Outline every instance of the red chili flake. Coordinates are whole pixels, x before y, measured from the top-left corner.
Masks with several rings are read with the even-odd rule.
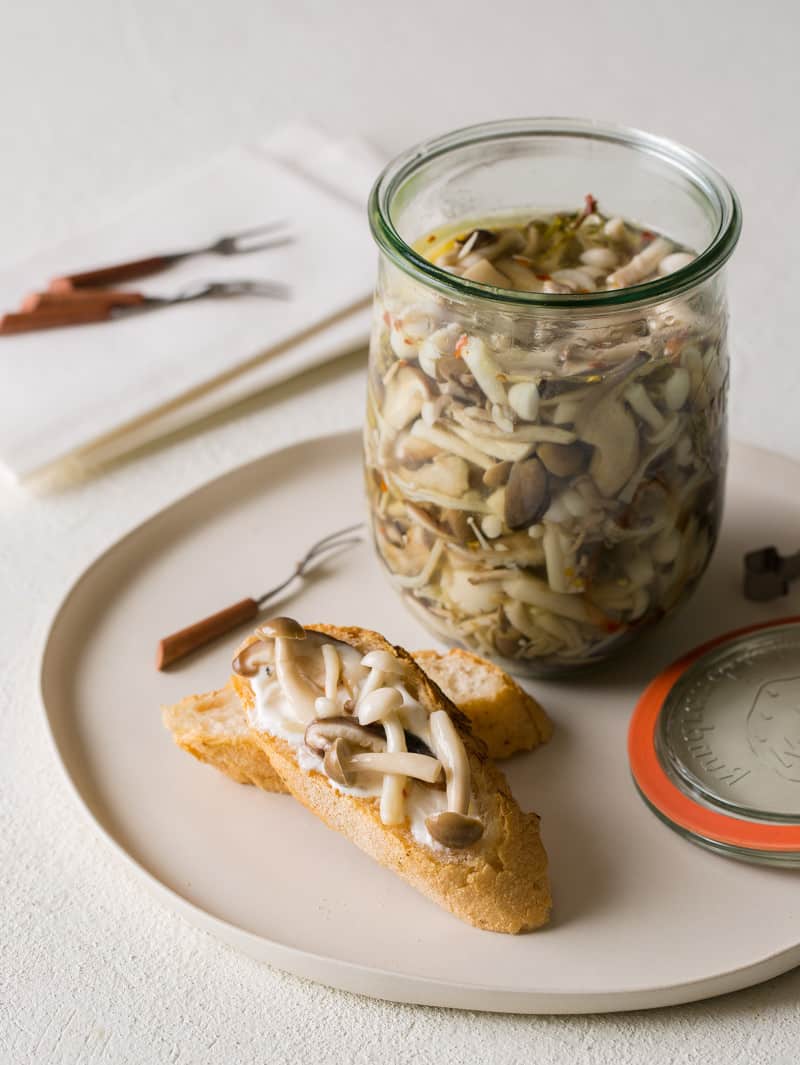
[[[646,230],[642,230],[641,235],[644,240],[648,242],[654,239],[655,235],[652,231]]]
[[[614,621],[609,619],[610,620],[606,620],[604,627],[608,634],[614,634],[626,627],[622,623]]]
[[[431,234],[427,239],[427,243],[431,244],[435,242],[437,238],[437,234]]]
[[[587,194],[584,198],[585,203],[582,209],[576,216],[574,220],[571,224],[573,228],[577,229],[583,221],[586,218],[597,210],[597,199],[591,194]]]
[[[406,337],[403,342],[407,345],[411,345],[414,343],[413,342],[410,338]]]
[[[380,491],[384,493],[388,491],[388,487],[385,481],[386,480],[381,479],[379,487],[380,487]]]
[[[459,358],[463,358],[462,354],[463,348],[468,344],[468,337],[466,333],[462,333],[455,346],[454,353],[454,357]]]
[[[546,274],[536,274],[536,279],[543,282],[552,280],[551,279],[550,275]]]
[[[383,320],[386,326],[391,328],[392,323],[392,319],[390,314],[388,311],[384,311],[382,317]]]

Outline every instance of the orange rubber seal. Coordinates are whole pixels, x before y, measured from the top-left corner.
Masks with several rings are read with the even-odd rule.
[[[628,754],[634,781],[646,800],[670,822],[692,834],[709,841],[743,849],[770,852],[800,852],[800,825],[779,825],[740,819],[709,809],[679,789],[666,773],[656,751],[656,730],[660,713],[672,688],[689,667],[710,650],[744,635],[764,629],[800,623],[800,615],[750,626],[729,632],[698,647],[671,665],[654,680],[643,693],[632,715],[628,736]]]

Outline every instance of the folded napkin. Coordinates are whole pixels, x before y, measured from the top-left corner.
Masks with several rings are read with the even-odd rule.
[[[359,141],[334,141],[309,126],[291,125],[258,144],[232,150],[143,197],[118,222],[66,242],[0,274],[0,309],[13,310],[28,291],[41,290],[52,276],[210,242],[214,237],[282,218],[296,237],[293,244],[243,255],[196,257],[124,287],[166,296],[195,281],[263,278],[286,282],[293,295],[287,302],[250,296],[199,302],[137,314],[100,324],[64,328],[0,338],[0,463],[19,481],[36,474],[73,455],[106,460],[355,348],[366,340],[369,317],[367,306],[374,279],[375,257],[366,221],[365,200],[381,159]]]

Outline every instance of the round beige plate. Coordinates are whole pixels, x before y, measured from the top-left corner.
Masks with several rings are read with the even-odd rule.
[[[42,665],[42,696],[58,755],[84,807],[116,850],[162,899],[189,920],[257,959],[320,982],[386,999],[496,1011],[576,1013],[661,1006],[745,987],[800,964],[799,873],[751,866],[714,856],[680,838],[654,816],[637,797],[626,762],[626,724],[639,692],[656,671],[699,641],[736,626],[797,611],[798,593],[776,604],[748,605],[739,593],[742,553],[766,541],[794,549],[800,530],[800,501],[786,486],[798,484],[799,468],[785,459],[742,447],[734,449],[724,539],[695,599],[681,614],[611,664],[567,683],[536,683],[533,689],[555,718],[557,735],[546,748],[508,763],[507,772],[521,805],[539,811],[551,864],[555,908],[549,928],[517,938],[473,930],[435,906],[323,825],[291,799],[235,784],[177,749],[160,723],[159,705],[224,684],[237,636],[164,675],[152,666],[157,638],[231,602],[269,587],[288,573],[306,545],[363,515],[359,438],[353,433],[303,443],[235,470],[164,510],[111,548],[77,582],[53,622]],[[410,649],[433,643],[390,590],[366,542],[330,564],[298,595],[276,608],[300,618],[374,627]]]

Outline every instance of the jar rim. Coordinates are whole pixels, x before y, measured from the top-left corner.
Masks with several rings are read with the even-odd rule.
[[[629,127],[566,117],[538,117],[496,121],[465,127],[415,145],[391,161],[380,174],[371,190],[368,209],[371,232],[381,251],[404,272],[447,295],[516,307],[573,310],[651,303],[671,298],[718,272],[735,249],[741,230],[741,207],[735,191],[719,171],[698,154],[675,141]],[[559,137],[609,142],[650,154],[680,170],[703,193],[720,218],[717,230],[708,245],[687,265],[666,276],[624,288],[584,294],[527,292],[497,288],[454,275],[421,256],[402,238],[391,219],[391,203],[396,192],[415,171],[433,159],[470,145],[514,138],[533,138],[539,136]]]

